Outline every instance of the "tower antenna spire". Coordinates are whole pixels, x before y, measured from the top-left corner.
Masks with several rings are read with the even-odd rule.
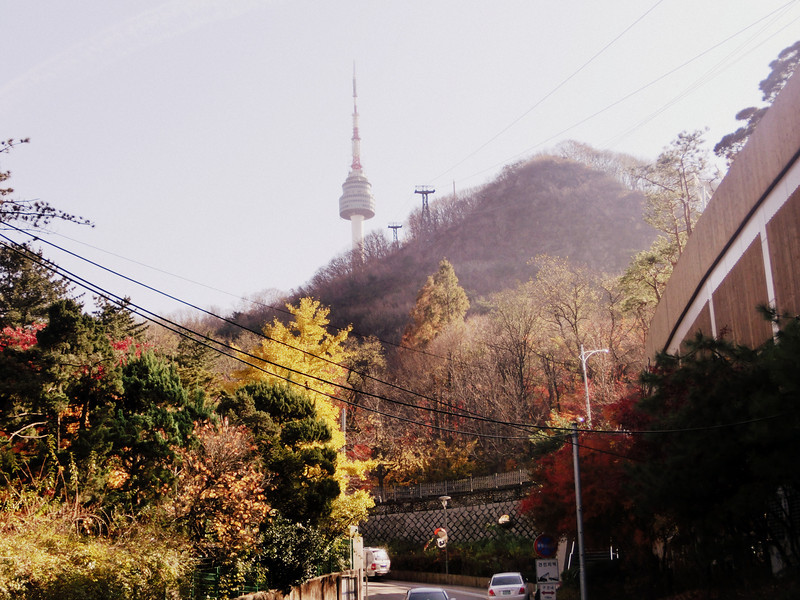
[[[339,200],[340,218],[351,221],[352,247],[354,251],[363,252],[363,221],[374,217],[375,211],[375,200],[372,194],[371,185],[363,171],[360,155],[360,140],[358,121],[356,73],[354,61],[353,66],[353,123],[352,146],[352,158],[351,169],[345,182],[342,186],[343,193]]]
[[[360,141],[358,121],[357,96],[356,74],[355,61],[353,64],[353,124],[352,147],[352,163],[351,168],[354,170],[360,170],[362,167],[360,159]]]

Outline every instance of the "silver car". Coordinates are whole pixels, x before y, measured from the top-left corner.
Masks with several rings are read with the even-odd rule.
[[[409,589],[406,594],[406,600],[456,600],[456,599],[448,595],[444,589],[436,587],[420,587]]]

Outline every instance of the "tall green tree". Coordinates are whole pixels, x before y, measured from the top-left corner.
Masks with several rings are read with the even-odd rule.
[[[783,510],[778,494],[796,495],[800,489],[800,477],[790,466],[800,461],[800,417],[794,407],[799,387],[797,374],[800,370],[800,328],[796,320],[785,321],[777,342],[770,341],[756,350],[699,335],[687,344],[687,351],[679,355],[661,354],[645,380],[652,390],[640,403],[641,410],[651,420],[648,429],[662,432],[646,437],[645,460],[632,465],[634,504],[643,518],[649,517],[653,529],[683,554],[693,557],[701,565],[732,558],[740,565],[764,558],[753,550],[771,547],[785,555],[788,564],[797,564],[800,534],[796,526],[797,516]],[[787,539],[790,546],[775,541]]]
[[[452,264],[444,258],[440,263],[438,270],[435,274],[428,277],[426,282],[417,295],[416,303],[410,314],[411,320],[403,336],[403,344],[414,347],[423,348],[441,332],[447,325],[463,318],[469,307],[469,302],[466,293],[459,284]]]
[[[95,300],[97,307],[94,316],[104,328],[108,336],[114,341],[124,341],[128,340],[137,342],[142,341],[147,324],[143,321],[137,321],[131,311],[130,298],[125,298],[120,302],[97,296]]]
[[[119,375],[120,389],[116,395],[106,397],[106,402],[94,410],[90,427],[82,428],[69,450],[78,460],[78,467],[82,468],[91,463],[101,470],[105,487],[102,491],[110,501],[137,511],[168,492],[176,474],[178,451],[192,443],[195,422],[208,419],[212,413],[202,394],[191,396],[183,386],[174,365],[149,350],[137,357],[132,357],[121,366]]]
[[[41,363],[49,383],[43,393],[45,408],[51,414],[53,424],[67,425],[71,421],[76,421],[80,429],[88,428],[94,408],[105,404],[123,391],[120,376],[120,361],[102,324],[96,318],[84,313],[81,306],[73,300],[60,300],[50,306],[48,313],[48,324],[38,335],[38,347],[41,354]],[[60,428],[56,433],[59,441],[62,433]],[[62,424],[62,415],[69,421]]]
[[[90,315],[86,315],[74,300],[58,300],[48,308],[45,326],[31,337],[26,344],[8,345],[0,355],[0,371],[8,373],[0,392],[4,408],[2,421],[5,432],[19,437],[17,462],[31,460],[39,464],[49,461],[49,454],[69,447],[78,431],[87,429],[96,408],[103,406],[122,392],[120,362],[102,325]]]
[[[46,320],[48,306],[57,300],[65,298],[69,291],[69,285],[64,281],[55,277],[52,271],[45,266],[46,262],[40,251],[35,251],[27,245],[14,245],[3,243],[0,247],[0,327],[29,327],[35,323]]]
[[[336,477],[337,451],[331,444],[331,431],[326,422],[318,416],[311,400],[303,393],[285,385],[256,382],[239,387],[233,395],[223,399],[219,406],[219,413],[234,423],[246,425],[250,430],[260,451],[268,479],[265,491],[266,501],[286,518],[294,522],[318,526],[330,515],[334,500],[340,495],[340,485]]]

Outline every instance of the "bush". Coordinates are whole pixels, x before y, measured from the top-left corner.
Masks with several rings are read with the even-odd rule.
[[[82,531],[86,515],[77,516],[63,505],[41,501],[37,506],[6,503],[0,513],[0,600],[24,598],[32,600],[159,600],[182,597],[182,585],[188,584],[193,562],[186,550],[181,549],[180,539],[160,532],[148,525],[129,524],[124,531],[116,531],[113,537],[89,535]]]
[[[449,573],[454,574],[474,575],[487,577],[497,572],[520,571],[530,579],[535,576],[535,554],[532,540],[508,535],[498,539],[486,539],[468,543],[449,544],[448,557]],[[445,572],[445,552],[431,544],[426,551],[416,543],[389,543],[393,569],[426,572]]]

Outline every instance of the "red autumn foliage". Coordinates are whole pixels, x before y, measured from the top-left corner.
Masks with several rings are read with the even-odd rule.
[[[636,525],[632,520],[626,487],[629,483],[627,465],[636,458],[636,437],[624,432],[622,420],[633,419],[636,413],[632,410],[636,394],[631,394],[605,411],[611,419],[602,426],[605,431],[620,429],[618,433],[603,433],[581,430],[578,436],[578,449],[582,494],[584,532],[588,546],[605,547],[613,538],[636,536]],[[539,459],[533,471],[534,480],[540,483],[521,505],[522,512],[529,515],[541,530],[562,537],[575,537],[577,528],[573,450],[570,434],[566,434],[566,441],[558,450]],[[595,430],[600,429],[595,422]]]
[[[22,350],[26,350],[37,344],[37,333],[45,327],[45,323],[37,323],[29,327],[4,327],[0,333],[0,351],[10,347]]]

